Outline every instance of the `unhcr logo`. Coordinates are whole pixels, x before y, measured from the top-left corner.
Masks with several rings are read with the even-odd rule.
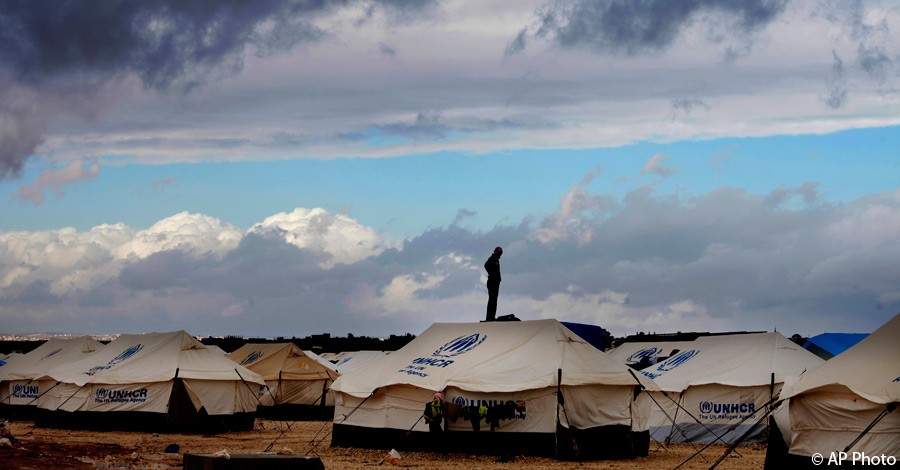
[[[255,351],[248,354],[239,364],[243,366],[253,363],[265,354],[261,351]]]
[[[15,384],[12,388],[12,396],[19,399],[28,398],[37,398],[38,396],[39,389],[38,385],[27,385]]]
[[[413,359],[410,364],[397,372],[399,372],[423,378],[429,376],[428,367],[445,368],[456,362],[449,358],[463,354],[472,350],[481,344],[486,340],[486,335],[476,333],[470,335],[457,337],[435,350],[431,357],[421,357]]]
[[[645,357],[649,359],[658,356],[662,352],[661,349],[654,347],[638,351],[627,358],[626,363],[634,363],[638,362]]]
[[[718,415],[716,416],[706,416],[706,418],[729,418],[729,415],[755,413],[755,403],[715,403],[707,401],[704,401],[699,404],[699,410],[702,415]]]
[[[486,335],[476,333],[471,335],[458,337],[445,344],[434,352],[432,356],[443,357],[453,357],[463,354],[472,350],[486,340]]]
[[[95,393],[95,403],[109,403],[113,402],[118,403],[137,403],[146,402],[148,395],[148,389],[144,388],[132,390],[111,390],[104,388],[99,388]]]
[[[347,362],[352,359],[352,356],[347,356],[335,364],[337,366],[339,366]]]
[[[55,355],[62,351],[62,347],[51,352],[42,358],[41,360],[43,360]]]
[[[103,370],[107,370],[120,363],[130,358],[139,352],[143,348],[143,344],[136,344],[125,350],[108,362],[106,365],[96,366],[88,370],[85,374],[86,375],[92,376]]]
[[[687,350],[679,353],[671,357],[662,363],[658,366],[657,370],[665,372],[671,370],[689,360],[694,357],[698,354],[698,350]]]

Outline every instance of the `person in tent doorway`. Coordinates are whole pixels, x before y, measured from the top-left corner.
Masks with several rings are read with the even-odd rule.
[[[496,247],[491,255],[485,263],[484,267],[488,274],[488,278],[486,284],[488,292],[488,300],[486,314],[486,321],[490,322],[496,320],[497,301],[499,293],[499,289],[501,280],[500,265],[499,260],[503,253],[502,247]]]
[[[424,415],[426,423],[428,423],[430,432],[439,432],[443,431],[442,425],[443,421],[443,416],[444,396],[439,392],[434,394],[431,402],[425,405]]]

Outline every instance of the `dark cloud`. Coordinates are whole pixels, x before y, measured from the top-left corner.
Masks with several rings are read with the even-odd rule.
[[[439,114],[426,112],[418,112],[415,121],[411,123],[398,122],[377,126],[374,129],[382,135],[400,137],[413,141],[426,140],[437,140],[444,139],[451,130],[448,126],[441,124]]]
[[[37,102],[32,101],[30,96],[23,96],[21,88],[17,89],[9,88],[2,83],[2,72],[0,72],[0,180],[20,176],[27,157],[35,153],[36,149],[43,141],[43,135],[47,127],[47,117]]]
[[[892,69],[893,61],[882,48],[878,47],[867,48],[861,43],[858,48],[858,61],[861,68],[873,79],[880,81],[884,81],[888,77],[888,72]]]
[[[511,56],[523,51],[525,49],[527,38],[527,28],[523,28],[511,42],[507,46],[504,52],[504,56],[507,57]]]
[[[831,76],[828,81],[829,94],[823,99],[826,105],[833,109],[838,109],[844,106],[846,103],[848,95],[843,61],[838,55],[836,51],[833,51],[833,58],[834,60],[832,65]]]
[[[397,50],[393,47],[385,43],[379,43],[379,52],[383,55],[394,59],[397,55]]]
[[[0,133],[0,178],[19,176],[27,158],[34,154],[51,119],[57,114],[74,112],[66,103],[102,89],[108,83],[128,75],[138,76],[147,88],[164,91],[177,83],[186,91],[210,79],[236,74],[243,68],[242,55],[247,50],[264,57],[289,50],[297,44],[319,40],[327,33],[316,24],[317,20],[349,4],[366,3],[373,9],[383,9],[388,17],[402,22],[416,17],[417,13],[433,9],[435,3],[430,0],[331,1],[285,0],[186,2],[177,0],[111,1],[93,4],[70,0],[49,3],[15,0],[0,3],[0,119],[4,129]],[[23,102],[15,95],[28,92],[32,96]]]
[[[676,98],[671,100],[672,108],[677,111],[682,111],[687,114],[692,113],[696,109],[702,109],[708,112],[711,108],[704,102],[697,98]]]
[[[451,223],[451,226],[457,226],[466,219],[472,218],[477,216],[477,212],[462,208],[464,209],[459,209],[456,216]]]
[[[648,52],[664,50],[674,42],[686,27],[699,20],[712,17],[727,24],[732,34],[746,34],[754,32],[770,23],[784,11],[786,0],[755,0],[737,1],[695,0],[677,1],[655,0],[638,2],[626,0],[567,0],[552,2],[546,5],[539,14],[536,36],[548,38],[563,47],[585,47],[598,52],[632,55]],[[521,50],[524,38],[521,32],[508,47],[507,52]]]
[[[806,206],[816,203],[818,199],[818,186],[816,183],[808,182],[797,188],[781,187],[777,188],[770,192],[765,198],[762,205],[767,208],[775,208],[790,203],[792,198],[796,197],[800,197]]]

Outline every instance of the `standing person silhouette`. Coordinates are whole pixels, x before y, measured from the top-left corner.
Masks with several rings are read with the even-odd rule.
[[[501,279],[500,266],[499,260],[503,252],[502,248],[498,246],[494,250],[492,254],[485,263],[484,267],[488,274],[488,278],[486,284],[488,292],[488,299],[486,315],[486,322],[495,321],[496,317],[497,303]]]

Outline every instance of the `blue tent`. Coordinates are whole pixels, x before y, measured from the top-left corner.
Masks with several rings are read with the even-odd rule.
[[[861,333],[825,333],[809,338],[803,345],[804,348],[817,355],[823,359],[827,360],[837,355],[853,346],[869,335]]]
[[[611,346],[612,337],[608,331],[599,326],[586,324],[567,322],[560,322],[590,344],[602,351],[604,351]]]

